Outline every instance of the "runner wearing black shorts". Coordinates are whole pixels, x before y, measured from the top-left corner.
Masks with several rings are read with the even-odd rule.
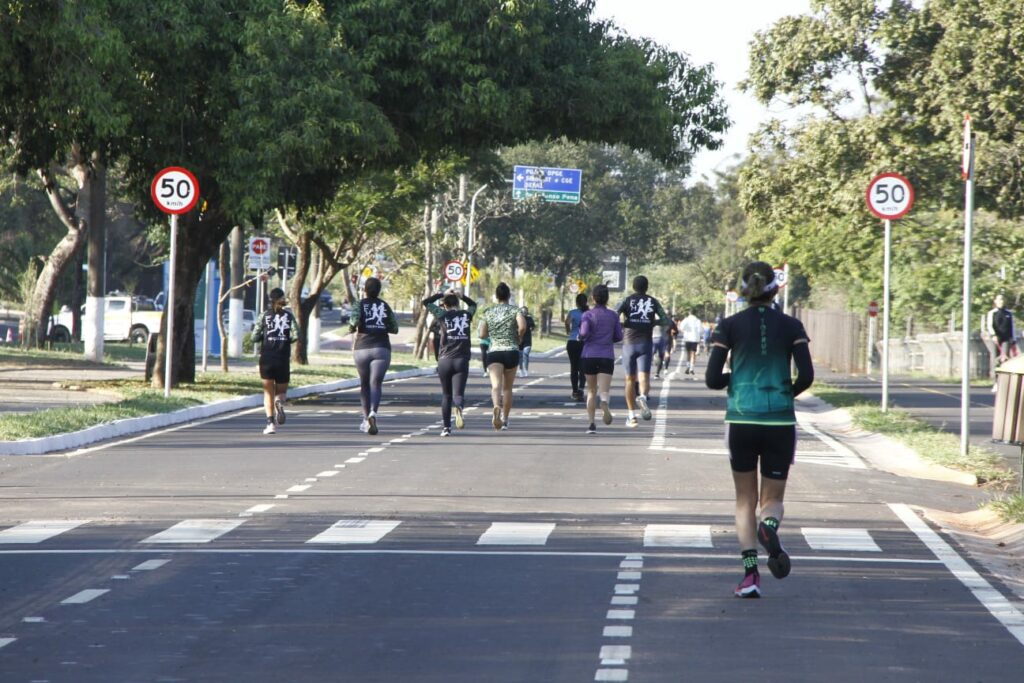
[[[284,291],[279,288],[273,288],[269,294],[271,305],[260,318],[251,335],[253,342],[260,346],[259,369],[264,391],[264,405],[266,413],[266,425],[263,432],[265,435],[276,434],[276,424],[284,424],[286,419],[285,404],[287,389],[290,378],[290,364],[291,344],[297,340],[298,325],[292,313],[284,308],[287,302]]]
[[[778,290],[773,268],[765,262],[753,262],[743,270],[742,293],[749,303],[747,309],[722,321],[715,329],[705,380],[708,387],[714,389],[729,388],[726,417],[727,437],[736,495],[735,519],[745,576],[734,592],[737,597],[756,598],[761,595],[756,546],[758,540],[768,553],[768,567],[774,577],[782,579],[790,573],[791,562],[777,535],[784,511],[783,502],[787,478],[795,453],[796,441],[794,399],[813,383],[813,368],[809,348],[809,340],[801,322],[773,308],[771,302]],[[731,373],[723,373],[726,361],[731,353]],[[790,367],[795,361],[798,375],[794,382]],[[760,524],[756,514],[760,500]],[[762,475],[758,486],[758,466]]]
[[[507,430],[509,417],[513,400],[513,387],[519,364],[519,345],[526,328],[526,321],[518,308],[510,304],[511,290],[506,283],[500,282],[495,289],[495,299],[497,303],[483,312],[478,332],[480,338],[489,338],[489,345],[486,357],[486,369],[491,382],[492,412],[492,425],[497,430]]]
[[[439,346],[437,371],[442,389],[442,430],[439,436],[446,437],[451,436],[453,410],[455,427],[461,430],[464,426],[463,412],[465,387],[468,379],[471,352],[470,325],[477,308],[476,302],[464,295],[460,297],[456,292],[451,291],[446,294],[438,293],[421,302],[435,317],[438,322]],[[459,308],[460,300],[468,305],[465,310]],[[434,303],[439,299],[443,299],[443,308]]]

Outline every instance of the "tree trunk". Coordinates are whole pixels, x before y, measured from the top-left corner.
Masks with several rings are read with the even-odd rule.
[[[222,372],[228,373],[228,351],[227,347],[228,339],[227,330],[225,324],[222,306],[229,287],[229,248],[226,241],[221,241],[219,248],[218,266],[220,277],[219,291],[217,296],[216,319],[217,327],[220,338],[220,359]],[[261,325],[261,320],[257,319],[256,323]]]
[[[105,278],[106,224],[106,170],[98,153],[93,153],[92,160],[93,179],[89,187],[88,218],[88,277],[86,303],[87,315],[82,335],[86,360],[102,363],[104,356]]]
[[[305,285],[309,273],[312,239],[312,234],[308,231],[301,231],[294,241],[297,251],[296,270],[291,282],[290,292],[286,292],[292,309],[296,313],[299,326],[298,339],[292,350],[292,360],[299,365],[308,365],[308,324],[310,315],[320,294],[316,289],[316,282],[312,283],[308,297],[304,300],[302,296],[302,290]],[[284,266],[287,270],[287,258]]]
[[[59,188],[47,168],[38,171],[51,206],[68,231],[46,259],[30,298],[26,305],[24,336],[25,343],[37,348],[42,347],[48,335],[50,319],[59,279],[85,242],[88,224],[83,212],[72,212],[59,194]],[[73,159],[71,171],[79,187],[77,204],[80,211],[87,204],[92,172],[87,163],[76,149]]]
[[[195,382],[195,367],[194,302],[199,282],[203,276],[206,263],[216,254],[221,242],[227,238],[233,225],[215,210],[203,215],[201,224],[197,211],[179,217],[178,241],[176,246],[175,303],[175,326],[172,350],[172,366],[171,381],[172,387],[180,382]],[[152,386],[163,389],[166,352],[166,310],[161,325],[162,333],[158,344],[157,367],[154,372]],[[209,188],[205,193],[211,206],[218,206],[216,183],[210,178],[200,178],[200,187]]]
[[[438,212],[435,207],[432,212],[430,205],[425,205],[423,217],[425,275],[424,280],[424,298],[429,297],[433,290],[433,253],[432,228],[436,229],[436,223],[438,219]],[[427,341],[429,332],[425,324],[427,316],[422,314],[418,317],[414,337],[414,357],[423,358],[426,354]]]

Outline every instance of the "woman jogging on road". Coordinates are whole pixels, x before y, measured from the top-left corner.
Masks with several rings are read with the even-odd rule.
[[[536,326],[534,319],[529,313],[528,307],[524,306],[520,308],[520,313],[526,322],[526,327],[521,337],[519,345],[520,356],[519,361],[519,370],[518,375],[526,378],[529,374],[529,366],[530,356],[532,349],[532,333]]]
[[[580,293],[576,297],[576,307],[567,314],[565,322],[567,337],[566,350],[570,363],[570,380],[572,391],[572,399],[579,402],[584,399],[583,392],[586,386],[586,380],[581,368],[581,356],[584,344],[579,339],[579,332],[583,315],[589,308],[586,294]]]
[[[773,267],[763,262],[753,262],[744,269],[742,277],[742,294],[749,302],[747,309],[722,321],[713,332],[711,353],[706,372],[706,385],[712,389],[728,388],[726,432],[736,494],[735,519],[745,576],[734,592],[737,597],[756,598],[760,596],[756,541],[768,551],[768,567],[774,577],[781,579],[790,574],[791,562],[777,535],[784,512],[783,501],[788,473],[795,456],[796,440],[794,398],[813,383],[813,368],[807,335],[800,321],[773,309],[771,302],[778,289]],[[723,373],[727,357],[731,353],[731,373]],[[792,380],[791,361],[796,363],[797,379]],[[759,494],[757,470],[759,461],[761,477]],[[756,515],[760,500],[760,525]]]
[[[381,282],[378,278],[370,277],[365,281],[364,290],[366,297],[355,306],[348,330],[357,334],[353,344],[353,355],[360,381],[360,393],[363,415],[360,431],[374,435],[378,433],[377,414],[381,398],[383,379],[390,365],[391,347],[389,336],[398,332],[397,320],[390,306],[380,298]]]
[[[437,372],[442,388],[442,416],[443,426],[440,436],[445,437],[451,436],[452,414],[454,409],[455,427],[461,430],[464,426],[463,412],[465,387],[468,378],[471,353],[470,325],[477,308],[476,302],[464,295],[460,296],[452,290],[445,294],[438,293],[421,302],[435,317],[439,324],[439,348],[437,366]],[[459,308],[460,299],[468,305],[465,311]],[[443,308],[436,305],[436,301],[443,298]]]
[[[593,288],[592,295],[595,306],[582,314],[579,337],[583,344],[581,363],[587,386],[587,412],[589,419],[587,434],[596,434],[595,416],[599,399],[602,412],[602,420],[605,425],[611,425],[613,418],[609,405],[611,381],[614,369],[615,359],[614,344],[623,339],[623,328],[617,313],[607,308],[609,293],[607,285],[601,284]]]
[[[290,362],[291,344],[297,340],[298,330],[297,321],[290,311],[284,310],[287,302],[283,289],[275,288],[268,293],[272,304],[262,315],[251,336],[254,344],[260,344],[259,368],[264,390],[264,405],[266,413],[266,426],[262,434],[268,435],[277,433],[275,423],[283,425],[286,419],[284,408],[288,384],[290,379]]]
[[[513,386],[519,363],[519,342],[526,328],[526,322],[518,308],[509,303],[511,292],[508,285],[503,282],[496,287],[495,294],[497,304],[484,311],[478,333],[481,338],[489,338],[490,342],[486,358],[488,375],[490,379],[493,410],[492,425],[497,430],[508,429],[508,417],[512,406]]]

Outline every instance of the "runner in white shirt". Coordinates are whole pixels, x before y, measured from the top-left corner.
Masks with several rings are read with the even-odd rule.
[[[685,347],[687,354],[687,369],[685,374],[694,375],[695,373],[694,368],[698,346],[703,331],[703,327],[700,320],[696,315],[696,309],[691,309],[690,314],[680,323],[680,331]]]

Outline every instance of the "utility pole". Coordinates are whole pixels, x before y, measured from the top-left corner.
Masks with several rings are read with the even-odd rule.
[[[231,233],[231,292],[229,301],[228,320],[228,356],[232,358],[242,357],[242,324],[244,304],[244,293],[240,287],[244,274],[244,259],[245,253],[243,232],[241,226],[235,226]]]

